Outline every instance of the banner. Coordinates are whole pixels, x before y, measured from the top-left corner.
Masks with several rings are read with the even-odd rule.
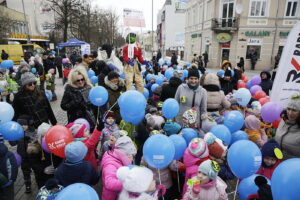
[[[289,34],[281,56],[273,86],[271,94],[271,101],[280,103],[285,109],[291,96],[300,93],[300,22],[298,22],[293,28]]]
[[[125,27],[145,27],[145,21],[143,13],[143,11],[136,10],[132,9],[128,9],[126,7],[123,11],[123,22]]]

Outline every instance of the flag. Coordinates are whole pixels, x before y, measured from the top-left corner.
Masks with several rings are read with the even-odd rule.
[[[131,9],[124,8],[126,9],[123,9],[123,22],[125,27],[145,27],[145,21],[143,13],[143,11]]]
[[[289,33],[286,43],[284,47],[278,67],[275,79],[273,85],[271,93],[271,101],[280,103],[285,109],[291,96],[300,93],[300,22],[298,22]]]

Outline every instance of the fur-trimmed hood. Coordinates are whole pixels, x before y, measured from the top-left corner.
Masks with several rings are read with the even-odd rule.
[[[206,75],[204,81],[203,85],[214,85],[220,87],[220,82],[218,76],[212,73],[210,73]]]
[[[119,78],[119,84],[117,85],[113,84],[109,79],[108,81],[108,76],[106,76],[104,80],[105,85],[112,90],[116,91],[117,90],[121,87],[124,87],[125,85],[125,83],[123,79]]]

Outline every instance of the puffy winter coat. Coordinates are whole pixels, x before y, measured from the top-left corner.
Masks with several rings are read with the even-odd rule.
[[[127,156],[122,152],[119,150],[115,149],[112,151],[107,151],[103,156],[101,165],[102,171],[102,185],[103,183],[102,198],[100,199],[111,200],[117,200],[119,194],[122,190],[123,189],[122,182],[118,179],[116,175],[117,171],[120,167],[130,165],[131,163]]]
[[[3,181],[3,184],[6,186],[1,185],[0,184],[0,188],[1,190],[1,186],[4,187],[11,185],[12,183],[16,181],[18,173],[18,168],[15,156],[14,155],[12,152],[8,151],[8,148],[2,143],[0,143],[0,173],[6,178],[8,182],[4,183]],[[2,180],[0,181],[2,182]]]
[[[271,75],[269,71],[267,70],[265,70],[260,73],[261,78],[263,73],[267,74],[267,78],[266,79],[262,79],[260,85],[261,86],[263,91],[268,95],[269,95],[269,91],[271,90],[273,85],[273,81],[271,79]]]
[[[162,93],[161,91],[160,101],[164,101],[169,98],[174,98],[176,93],[177,89],[182,82],[181,79],[180,79],[176,77],[173,77],[170,79],[168,84],[164,84],[162,87]]]
[[[85,160],[91,163],[96,170],[97,168],[97,161],[95,153],[96,147],[99,141],[100,135],[101,137],[101,132],[99,131],[95,128],[94,131],[90,137],[83,141],[82,141],[88,149],[88,151],[84,159]]]
[[[139,197],[130,197],[130,195],[126,190],[122,190],[122,191],[119,196],[118,200],[157,200],[158,198],[157,192],[156,192],[152,195],[145,193],[146,192],[142,193]]]

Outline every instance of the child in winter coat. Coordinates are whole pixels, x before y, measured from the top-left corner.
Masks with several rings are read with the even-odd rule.
[[[16,181],[18,173],[18,168],[15,156],[12,152],[10,152],[4,143],[4,139],[2,134],[0,132],[0,195],[1,199],[9,200],[13,200],[14,198],[14,182]]]
[[[273,173],[277,166],[282,162],[281,159],[283,158],[282,153],[278,144],[274,139],[271,139],[263,145],[261,149],[262,155],[263,160],[262,165],[256,173],[264,176],[271,180],[272,176]]]
[[[0,73],[0,101],[4,101],[4,102],[8,101],[6,99],[8,95],[9,90],[9,86],[7,81],[5,77],[5,75],[1,70]]]
[[[63,186],[59,185],[58,180],[54,179],[55,178],[50,178],[46,183],[39,191],[38,196],[37,194],[36,200],[53,200],[57,197],[59,193],[63,188]]]
[[[114,132],[111,135],[109,140],[105,142],[101,148],[101,153],[99,154],[103,155],[107,151],[113,150],[115,147],[116,142],[119,138],[123,136],[127,136],[128,135],[127,131],[123,130],[118,130]]]
[[[56,101],[57,99],[57,97],[55,91],[55,70],[53,69],[51,69],[47,72],[49,73],[45,75],[46,79],[46,89],[51,91],[52,93],[52,97],[51,101]]]
[[[221,88],[224,92],[225,96],[226,95],[229,93],[233,92],[232,76],[231,70],[226,69],[228,70],[225,71],[224,77],[220,78]]]
[[[112,151],[108,151],[104,153],[101,164],[102,174],[102,182],[103,186],[102,191],[102,198],[100,199],[111,200],[116,200],[119,194],[122,190],[123,189],[123,185],[121,181],[117,178],[117,171],[120,167],[125,166],[131,165],[133,161],[133,158],[137,152],[136,148],[133,143],[131,139],[127,136],[121,136],[117,141],[115,145],[115,147]]]
[[[188,185],[189,185],[187,191],[184,196],[183,200],[228,200],[228,197],[226,191],[227,186],[225,182],[220,178],[218,177],[218,173],[220,169],[220,168],[217,162],[209,160],[205,160],[207,161],[202,162],[198,168],[198,174],[190,179],[189,178]]]
[[[65,187],[74,183],[78,183],[78,182],[87,184],[92,186],[93,185],[97,184],[97,183],[99,179],[99,175],[95,168],[93,167],[91,163],[83,160],[88,152],[88,148],[80,141],[70,142],[67,146],[66,144],[65,150],[66,160],[59,166],[55,172],[55,178],[60,182],[58,183]]]
[[[267,142],[267,136],[264,130],[260,129],[261,123],[261,122],[258,118],[253,115],[249,115],[249,116],[245,118],[245,131],[248,135],[250,140],[257,144],[260,148],[261,147]]]
[[[170,136],[174,134],[179,134],[182,129],[182,127],[176,122],[172,121],[168,121],[162,125],[163,130],[167,136]]]
[[[101,135],[101,131],[98,130],[99,125],[95,128],[92,134],[90,136],[90,131],[88,130],[84,124],[71,123],[67,125],[67,127],[72,133],[75,140],[79,140],[83,142],[84,144],[88,149],[88,151],[84,159],[86,161],[90,162],[95,169],[98,169],[97,161],[96,156],[96,147],[99,141],[99,139]]]
[[[106,141],[109,141],[110,137],[111,136],[113,132],[118,131],[119,129],[118,125],[115,122],[115,117],[114,112],[110,111],[109,111],[106,113],[104,127],[102,131],[102,134],[100,139],[101,143],[101,147]]]
[[[265,70],[260,73],[261,81],[260,86],[261,86],[263,91],[268,95],[269,95],[270,89],[271,91],[273,85],[273,81],[271,79],[271,75],[269,71]]]
[[[120,167],[117,172],[117,176],[120,181],[121,181],[123,185],[123,189],[118,198],[118,200],[157,200],[159,196],[159,193],[162,193],[156,188],[161,188],[161,186],[156,187],[156,184],[154,178],[153,180],[153,175],[152,171],[145,167],[133,166],[132,168],[128,167]]]
[[[151,78],[149,81],[146,85],[145,88],[147,88],[149,92],[149,97],[150,99],[153,95],[153,93],[152,89],[151,89],[153,84],[155,84],[155,77],[153,74]]]
[[[198,166],[204,161],[209,159],[209,154],[208,149],[206,143],[203,139],[199,138],[194,138],[189,144],[187,149],[185,150],[183,158],[183,161],[186,168],[186,173],[184,185],[183,189],[183,193],[184,195],[187,189],[187,181],[193,177],[197,175]]]

